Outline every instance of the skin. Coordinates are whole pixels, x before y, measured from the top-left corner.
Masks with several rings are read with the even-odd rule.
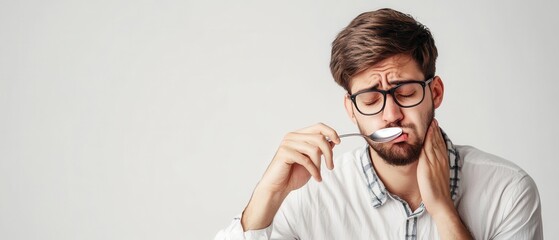
[[[388,95],[384,111],[372,116],[361,115],[355,108],[348,95],[344,99],[344,105],[349,116],[363,134],[368,135],[377,130],[389,126],[403,126],[404,137],[397,142],[385,143],[381,145],[374,145],[370,142],[372,160],[376,171],[388,190],[406,201],[412,209],[416,209],[422,201],[436,223],[441,239],[471,239],[469,233],[461,221],[451,199],[449,185],[449,171],[447,150],[437,122],[433,117],[434,110],[441,105],[444,93],[444,86],[439,76],[426,88],[424,102],[412,108],[401,108]],[[341,142],[335,130],[320,123],[315,125],[287,134],[281,143],[274,157],[254,191],[252,197],[243,213],[241,221],[244,230],[261,229],[270,225],[281,204],[290,192],[303,186],[313,177],[317,181],[321,181],[320,169],[322,156],[328,169],[333,169],[332,148]],[[398,55],[387,59],[357,74],[351,79],[350,88],[352,93],[375,86],[379,89],[387,90],[393,87],[400,80],[426,80],[415,61],[406,56]],[[423,145],[419,157],[404,165],[395,165],[388,160],[381,158],[375,149],[383,148],[401,155],[411,154],[408,147],[413,144]]]

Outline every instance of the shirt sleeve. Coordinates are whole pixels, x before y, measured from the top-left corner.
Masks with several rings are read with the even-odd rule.
[[[249,230],[244,233],[241,223],[241,214],[233,219],[232,223],[226,228],[218,232],[214,240],[269,240],[270,238],[273,227],[273,223],[269,226],[263,229],[255,230]]]
[[[271,225],[263,229],[243,231],[241,223],[241,218],[242,214],[235,217],[230,225],[226,228],[219,231],[214,239],[217,240],[263,240],[286,239],[298,239],[296,232],[295,226],[297,222],[297,216],[299,215],[300,203],[299,189],[291,192],[281,205],[272,222]]]
[[[543,233],[541,211],[540,198],[536,184],[530,176],[525,175],[511,188],[509,199],[504,212],[503,221],[498,227],[495,235],[492,239],[498,240],[503,239],[532,239],[536,240],[543,239]]]

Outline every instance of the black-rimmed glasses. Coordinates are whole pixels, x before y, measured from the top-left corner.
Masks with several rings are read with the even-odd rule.
[[[418,81],[414,80],[401,83],[394,87],[388,90],[369,89],[363,90],[351,95],[350,98],[360,113],[364,115],[376,115],[384,109],[386,102],[386,95],[390,94],[397,105],[403,108],[410,108],[418,105],[423,101],[425,94],[425,87],[434,79],[433,77],[423,81]]]

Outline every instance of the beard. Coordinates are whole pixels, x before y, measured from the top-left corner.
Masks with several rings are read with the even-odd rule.
[[[417,161],[421,153],[425,137],[420,138],[415,124],[404,124],[400,122],[395,122],[387,125],[384,127],[398,127],[409,130],[408,135],[412,135],[418,136],[415,141],[410,143],[402,142],[392,144],[382,143],[376,143],[369,139],[367,141],[373,150],[387,163],[394,166],[404,166]],[[427,112],[425,118],[427,121],[423,123],[426,127],[430,124],[434,117],[434,108],[431,108],[431,111]],[[363,128],[360,132],[364,133]]]

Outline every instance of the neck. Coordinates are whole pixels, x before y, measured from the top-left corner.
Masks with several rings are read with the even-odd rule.
[[[419,190],[417,179],[417,166],[418,162],[416,161],[410,164],[403,166],[396,166],[389,164],[383,159],[371,148],[370,149],[372,163],[377,174],[388,191],[393,194],[406,201],[412,210],[414,210],[418,208],[421,202],[421,196]]]

